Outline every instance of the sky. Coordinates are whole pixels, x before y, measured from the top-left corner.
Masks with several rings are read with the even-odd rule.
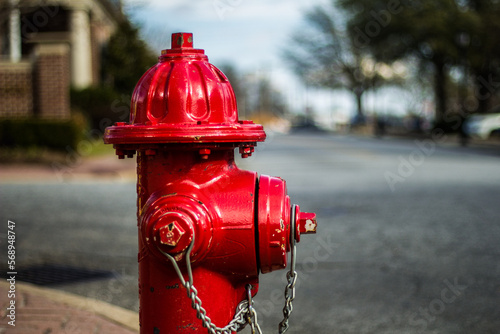
[[[352,115],[355,107],[351,95],[347,93],[307,88],[303,85],[287,66],[282,56],[283,50],[289,41],[292,34],[303,26],[303,15],[312,5],[324,3],[328,0],[271,0],[198,0],[194,1],[178,0],[124,0],[125,5],[134,22],[140,25],[144,37],[156,52],[170,47],[170,37],[172,32],[193,32],[194,47],[204,49],[211,63],[217,66],[227,63],[232,64],[241,74],[255,74],[266,75],[276,87],[281,90],[293,112],[298,113],[303,112],[307,106],[312,108],[316,114],[327,117],[333,114]],[[371,96],[367,96],[367,105]]]

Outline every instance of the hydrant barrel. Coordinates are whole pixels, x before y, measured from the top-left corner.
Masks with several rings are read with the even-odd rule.
[[[257,143],[265,140],[266,136],[262,126],[246,120],[239,120],[234,92],[226,76],[209,62],[203,50],[193,48],[193,36],[189,33],[172,34],[172,48],[162,51],[157,64],[150,68],[138,82],[132,96],[129,123],[121,122],[107,128],[104,137],[105,143],[113,144],[119,158],[137,156],[137,209],[139,240],[138,254],[141,333],[176,333],[205,332],[212,323],[219,327],[225,327],[234,317],[239,303],[248,299],[247,286],[252,286],[250,293],[253,297],[258,292],[258,274],[284,268],[287,263],[287,254],[301,235],[316,232],[316,215],[292,210],[285,180],[238,169],[234,160],[235,148],[245,158],[251,156]],[[199,300],[211,323],[201,313],[191,306],[194,300]],[[188,298],[186,288],[190,289]]]

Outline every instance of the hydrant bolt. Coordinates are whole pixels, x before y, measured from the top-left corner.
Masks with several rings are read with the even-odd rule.
[[[153,234],[156,247],[162,251],[171,254],[178,254],[184,252],[192,241],[193,233],[193,224],[189,218],[183,214],[176,212],[168,212],[155,222],[153,228]]]
[[[200,149],[199,152],[201,159],[206,160],[207,160],[210,154],[211,154],[211,150],[206,148],[204,149]]]
[[[145,151],[145,155],[149,156],[153,156],[156,155],[156,150],[152,149],[146,149]]]
[[[300,240],[300,235],[305,234],[315,234],[317,226],[316,217],[316,213],[300,212],[299,206],[297,206],[296,217],[296,233],[295,238],[298,243]]]
[[[179,224],[175,221],[168,225],[163,227],[159,229],[160,243],[168,246],[172,246],[173,247],[177,245],[179,241],[185,233],[185,232]]]
[[[316,229],[317,225],[316,220],[316,215],[313,213],[302,212],[300,213],[299,214],[298,224],[299,226],[299,230],[301,234],[312,234],[316,233]]]

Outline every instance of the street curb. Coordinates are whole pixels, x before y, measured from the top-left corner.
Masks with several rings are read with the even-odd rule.
[[[139,318],[138,313],[98,300],[48,288],[39,287],[26,283],[16,282],[16,290],[22,293],[32,294],[41,297],[46,298],[54,302],[58,302],[71,307],[93,313],[107,319],[121,326],[136,332],[139,333]],[[0,281],[0,286],[3,287],[9,288],[9,283],[5,281]]]

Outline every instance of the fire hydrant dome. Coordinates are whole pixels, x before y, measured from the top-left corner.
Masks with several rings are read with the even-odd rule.
[[[221,71],[207,61],[206,56],[194,54],[190,61],[185,61],[184,57],[177,57],[166,54],[160,57],[160,62],[147,71],[137,84],[132,98],[130,120],[132,124],[154,125],[161,124],[186,123],[194,122],[225,123],[237,123],[237,111],[235,95],[229,81]]]
[[[250,121],[239,121],[235,94],[226,76],[217,68],[209,62],[203,50],[193,48],[192,33],[177,33],[172,35],[172,49],[163,50],[158,63],[148,70],[138,82],[132,96],[129,124],[120,123],[106,130],[105,142],[114,144],[167,143],[175,142],[194,143],[215,143],[224,142],[245,143],[265,140],[265,133],[261,125],[254,124]]]

